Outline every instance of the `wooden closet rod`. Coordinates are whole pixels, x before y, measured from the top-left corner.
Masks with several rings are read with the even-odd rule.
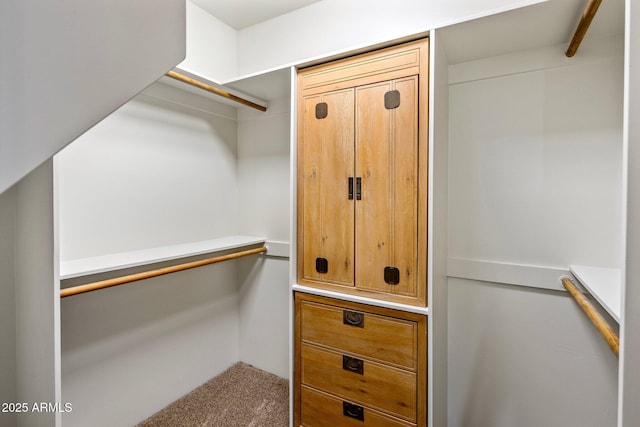
[[[246,99],[242,98],[224,90],[203,83],[179,73],[172,71],[166,73],[167,76],[215,94],[226,98],[261,111],[264,112],[268,109],[263,106],[250,101]]]
[[[573,57],[577,51],[593,19],[600,5],[602,0],[589,0],[589,1],[584,11],[577,28],[566,52],[566,57]]]
[[[86,284],[60,290],[60,297],[62,298],[120,285],[185,270],[216,263],[255,254],[267,252],[267,247],[260,247],[206,259],[181,264],[129,275]]]
[[[617,357],[619,354],[619,339],[616,333],[606,321],[570,279],[566,278],[562,278],[561,282],[565,288],[570,294],[586,314],[603,337]]]

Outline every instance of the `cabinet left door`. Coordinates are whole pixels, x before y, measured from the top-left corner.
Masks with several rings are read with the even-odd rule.
[[[354,201],[355,197],[354,164],[354,88],[342,90],[311,95],[303,97],[299,106],[298,126],[302,127],[299,132],[298,151],[300,169],[298,191],[298,220],[299,234],[304,235],[303,244],[298,247],[302,280],[335,284],[354,287]]]

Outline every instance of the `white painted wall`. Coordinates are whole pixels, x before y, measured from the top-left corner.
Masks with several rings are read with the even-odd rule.
[[[230,79],[237,76],[237,31],[202,9],[191,1],[186,0],[186,57],[177,67],[183,70],[217,83]]]
[[[235,109],[163,84],[155,84],[57,155],[60,244],[63,259],[68,259],[208,239],[238,233],[236,113]],[[239,322],[236,262],[228,262],[153,279],[127,286],[65,299],[62,306],[62,392],[65,400],[74,403],[74,412],[64,415],[64,426],[132,425],[144,419],[238,361]]]
[[[233,235],[238,233],[237,206],[237,184],[236,113],[234,109],[162,84],[155,84],[70,145],[57,156],[58,164],[60,219],[60,243],[61,259],[66,260]]]
[[[185,8],[183,0],[164,1],[161,7],[153,0],[130,1],[126,0],[91,2],[76,0],[60,3],[35,0],[9,0],[0,3],[0,73],[3,77],[0,81],[0,192],[4,191],[59,150],[180,61],[184,54],[185,36]]]
[[[561,427],[598,427],[615,425],[617,413],[617,359],[574,301],[565,293],[458,279],[449,279],[449,348],[448,383],[449,427],[534,427],[538,426]]]
[[[0,412],[0,425],[4,427],[25,426],[59,426],[60,415],[53,413],[33,413],[33,405],[42,402],[54,404],[60,401],[60,347],[59,322],[57,254],[54,246],[53,161],[48,161],[29,174],[9,190],[0,195],[0,290],[2,294],[0,301],[0,339],[3,344],[0,349],[0,403],[27,403],[27,409],[12,413]]]
[[[238,268],[239,292],[239,360],[284,378],[289,378],[289,355],[291,350],[289,344],[289,312],[290,292],[288,276],[289,270],[289,260],[285,258],[261,257],[258,262],[252,259],[239,260]]]
[[[453,65],[449,68],[449,257],[508,269],[512,263],[530,265],[533,277],[524,277],[517,287],[481,281],[448,278],[448,425],[452,427],[604,426],[615,425],[617,414],[617,361],[595,329],[566,293],[534,289],[530,287],[557,288],[557,275],[540,284],[538,270],[577,264],[620,267],[622,260],[622,73],[621,40],[615,37],[581,49],[579,60],[562,60],[563,45]]]
[[[0,340],[3,344],[0,348],[0,402],[16,402],[17,396],[16,387],[17,383],[16,368],[16,323],[15,300],[15,248],[16,234],[15,230],[16,214],[16,187],[0,194],[0,291],[3,295],[0,299]],[[14,427],[17,423],[17,414],[0,412],[0,427]]]
[[[243,234],[266,236],[269,240],[290,243],[290,158],[289,154],[290,104],[288,96],[283,95],[270,101],[266,114],[246,109],[239,110],[238,133],[238,179],[240,228]],[[250,260],[242,260],[240,264],[240,360],[285,378],[289,378],[289,305],[290,301],[289,282],[289,260],[284,258],[263,257],[259,263],[254,263]]]
[[[555,267],[576,264],[615,267],[621,266],[622,104],[623,99],[621,40],[613,37],[604,48],[609,54],[600,57],[600,50],[581,50],[580,61],[560,60],[539,66],[540,56],[559,54],[561,46],[460,64],[450,67],[450,130],[449,257]],[[536,61],[535,68],[522,59],[528,55]],[[510,69],[509,64],[517,64],[522,67]],[[522,65],[531,66],[528,72]]]
[[[403,0],[391,2],[384,0],[352,0],[347,2],[340,0],[325,0],[241,30],[238,34],[238,75],[246,75],[333,55],[342,52],[377,44],[427,31],[445,24],[501,10],[540,2],[540,0],[487,0],[480,2],[469,0],[460,0],[453,2],[446,0],[425,1],[417,0]]]
[[[275,102],[267,115],[246,115],[238,122],[235,109],[164,84],[155,84],[57,155],[58,201],[60,208],[60,237],[63,260],[231,235],[253,233],[288,242],[288,105],[285,101]],[[240,360],[287,378],[288,374],[288,259],[252,257],[152,279],[135,284],[69,298],[62,302],[62,393],[65,401],[74,402],[74,411],[63,416],[64,426],[133,425]]]
[[[249,235],[266,236],[271,240],[290,242],[289,219],[289,196],[290,176],[289,153],[289,128],[290,124],[289,113],[290,109],[288,97],[282,97],[275,100],[269,101],[268,110],[264,113],[247,109],[239,110],[238,123],[238,168],[239,218],[242,233]]]
[[[32,404],[61,402],[59,385],[60,377],[59,292],[57,251],[54,242],[54,198],[53,161],[49,160],[21,180],[16,187],[15,258],[15,324],[16,402],[28,402],[30,411],[18,415],[17,427],[59,426],[60,413],[32,411]]]
[[[625,198],[627,210],[625,219],[626,239],[626,260],[623,272],[625,287],[623,299],[623,326],[621,331],[620,406],[619,427],[631,427],[640,425],[640,409],[637,404],[640,391],[639,363],[640,359],[640,337],[638,333],[640,329],[640,266],[638,262],[640,255],[640,232],[638,220],[640,213],[640,125],[638,119],[640,112],[640,78],[637,71],[640,66],[640,5],[629,0],[626,4],[627,20],[625,39],[626,47],[625,82],[626,89],[625,110],[625,148],[627,156],[625,170],[628,174]]]
[[[428,336],[430,345],[428,350],[430,355],[428,368],[430,389],[435,391],[429,395],[430,405],[429,412],[432,416],[432,426],[447,426],[447,365],[448,361],[447,350],[447,312],[448,308],[447,301],[448,212],[449,116],[448,60],[446,50],[440,40],[438,31],[433,31],[429,39],[431,54],[431,76],[430,89],[432,93],[430,109],[430,138],[431,150],[430,155],[429,204],[429,251],[432,255],[428,268],[429,276],[429,288],[428,303],[430,311]]]
[[[73,403],[73,412],[62,415],[64,427],[135,425],[238,361],[238,336],[239,330],[236,265],[231,261],[159,277],[134,284],[68,298],[62,300],[62,400]]]

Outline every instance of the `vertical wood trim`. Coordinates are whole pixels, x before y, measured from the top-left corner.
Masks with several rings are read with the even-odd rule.
[[[418,333],[417,366],[418,375],[417,390],[417,426],[427,426],[428,415],[427,404],[429,396],[428,383],[429,372],[428,371],[428,343],[427,324],[428,320],[427,316],[421,316],[418,322]]]
[[[304,194],[303,187],[303,167],[302,167],[304,156],[303,146],[304,134],[303,118],[304,112],[304,98],[302,93],[302,89],[304,80],[302,75],[298,72],[297,79],[297,111],[296,118],[297,128],[296,137],[297,141],[296,146],[297,150],[296,155],[297,156],[296,167],[296,234],[295,238],[296,242],[296,261],[297,265],[296,280],[298,283],[303,282],[304,272],[304,237],[303,232],[304,228],[303,219]],[[299,414],[295,425],[299,426]]]
[[[392,111],[393,123],[392,143],[395,148],[394,186],[392,190],[395,196],[393,232],[394,240],[401,245],[395,246],[393,264],[400,272],[400,284],[391,287],[392,292],[418,298],[419,288],[424,281],[419,280],[418,269],[419,260],[418,255],[419,236],[418,232],[419,212],[419,191],[418,193],[420,163],[419,152],[419,80],[418,76],[394,81],[394,88],[400,91],[403,101],[400,106]]]
[[[293,394],[294,406],[293,410],[294,422],[294,426],[301,426],[301,359],[301,328],[302,324],[301,313],[301,298],[299,292],[294,292],[294,385]]]
[[[422,305],[428,306],[427,290],[428,282],[428,214],[429,210],[428,201],[429,177],[429,83],[430,68],[429,57],[429,39],[425,39],[420,48],[420,56],[421,60],[419,78],[419,98],[418,155],[419,174],[418,183],[418,261],[417,265],[418,287],[417,301]]]
[[[389,290],[383,279],[383,268],[390,260],[392,249],[390,218],[392,199],[392,192],[389,186],[389,176],[392,171],[393,154],[390,150],[390,121],[391,111],[384,108],[384,94],[391,88],[391,82],[383,82],[356,88],[356,113],[355,136],[356,158],[356,175],[362,177],[362,200],[356,202],[356,288],[383,291]]]

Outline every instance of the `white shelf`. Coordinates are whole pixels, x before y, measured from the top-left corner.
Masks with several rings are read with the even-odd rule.
[[[621,306],[621,285],[622,287],[621,272],[619,269],[606,268],[576,265],[572,265],[569,270],[589,292],[616,321],[620,324]]]
[[[221,238],[147,249],[79,259],[61,262],[60,269],[60,279],[62,280],[150,264],[160,262],[175,260],[188,257],[219,252],[259,244],[266,243],[266,238],[251,236],[229,236]]]

